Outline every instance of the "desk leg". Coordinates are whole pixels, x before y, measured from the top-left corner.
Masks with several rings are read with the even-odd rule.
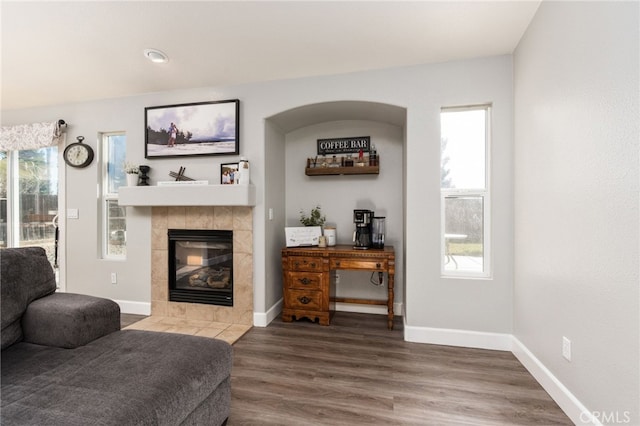
[[[387,302],[388,314],[388,329],[391,330],[393,329],[394,313],[394,308],[393,310],[394,302],[394,273],[388,273],[388,298]]]

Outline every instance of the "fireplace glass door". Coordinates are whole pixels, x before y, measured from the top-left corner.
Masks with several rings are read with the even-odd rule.
[[[169,229],[169,301],[199,303],[227,306],[233,306],[233,238],[232,231],[208,230],[177,230]]]

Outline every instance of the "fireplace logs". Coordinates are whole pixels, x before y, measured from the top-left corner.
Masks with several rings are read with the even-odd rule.
[[[229,287],[231,278],[230,275],[230,268],[222,268],[216,269],[207,267],[209,268],[203,268],[188,276],[188,285],[192,287],[207,287],[216,289]]]

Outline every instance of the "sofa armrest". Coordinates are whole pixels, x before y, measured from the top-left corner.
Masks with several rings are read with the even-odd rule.
[[[96,339],[120,329],[120,307],[112,300],[90,296],[68,293],[54,293],[29,304],[22,318],[22,325],[25,342],[49,346],[65,348],[73,348],[84,345]]]

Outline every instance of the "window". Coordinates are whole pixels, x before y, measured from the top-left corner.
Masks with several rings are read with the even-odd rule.
[[[126,208],[118,206],[118,190],[120,186],[126,185],[126,176],[124,172],[124,166],[126,151],[126,137],[124,133],[103,133],[102,138],[103,159],[102,166],[102,216],[103,242],[102,246],[103,258],[124,258],[126,254]]]
[[[14,151],[0,151],[0,247],[16,247],[39,246],[45,248],[49,259],[54,265],[56,252],[54,219],[58,213],[58,148],[54,146],[39,149]]]
[[[441,112],[441,269],[444,276],[490,277],[489,231],[490,215],[489,163],[490,105],[464,107],[443,108]]]

